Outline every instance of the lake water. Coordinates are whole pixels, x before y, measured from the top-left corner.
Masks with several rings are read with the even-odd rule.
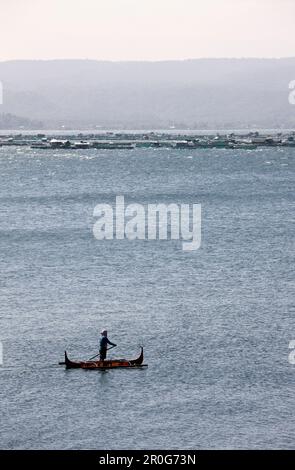
[[[3,365],[0,369],[0,447],[4,449],[136,449],[295,448],[294,384],[295,367],[288,363],[289,342],[295,338],[294,261],[294,187],[295,149],[219,150],[180,150],[164,149],[48,151],[1,147],[0,152],[0,296],[0,339],[3,345]],[[97,203],[114,203],[116,195],[124,195],[127,203],[202,203],[202,245],[198,251],[183,252],[180,241],[96,240],[93,235],[93,209]],[[140,344],[144,346],[146,369],[102,371],[68,370],[58,365],[66,349],[72,359],[86,359],[98,352],[99,331],[104,327],[108,329],[110,339],[118,345],[111,356],[132,358],[138,356]]]

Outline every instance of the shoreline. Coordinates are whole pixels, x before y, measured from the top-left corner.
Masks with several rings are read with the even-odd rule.
[[[16,134],[8,133],[0,136],[0,147],[7,146],[12,147],[26,146],[35,149],[43,149],[48,150],[55,149],[118,149],[131,150],[135,148],[163,148],[180,149],[217,148],[236,149],[238,148],[251,150],[260,147],[295,147],[295,131],[290,130],[285,132],[279,131],[270,131],[261,133],[257,131],[253,131],[241,133],[232,132],[228,133],[220,133],[218,130],[212,133],[200,132],[185,133],[162,131],[139,132],[131,131],[118,132],[108,131],[101,133],[66,132],[62,134],[54,132],[50,133],[41,132],[29,134]]]

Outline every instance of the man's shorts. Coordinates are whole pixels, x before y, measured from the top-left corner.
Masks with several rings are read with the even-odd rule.
[[[100,359],[101,361],[105,360],[107,352],[106,350],[100,350]]]

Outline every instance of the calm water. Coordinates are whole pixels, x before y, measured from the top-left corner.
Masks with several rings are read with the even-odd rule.
[[[295,338],[294,315],[294,189],[295,149],[270,149],[251,151],[208,150],[60,151],[38,151],[1,147],[0,152],[0,247],[1,251],[0,266],[0,336],[4,350],[4,366],[0,368],[0,447],[6,449],[112,449],[295,448],[294,384],[295,368],[288,363],[288,342]],[[96,241],[92,234],[94,205],[101,202],[114,203],[115,195],[125,195],[126,202],[203,203],[203,236],[201,249],[194,252],[183,252],[179,241]],[[138,354],[140,344],[144,345],[147,370],[121,370],[104,372],[76,370],[65,371],[59,363],[66,348],[73,359],[88,358],[96,353],[99,333],[102,327],[108,327],[110,339],[117,343],[116,356],[131,358]]]

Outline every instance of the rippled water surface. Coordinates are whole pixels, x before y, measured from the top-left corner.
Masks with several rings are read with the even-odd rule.
[[[294,316],[294,173],[295,149],[262,149],[253,151],[217,150],[170,150],[96,151],[34,151],[29,149],[1,147],[0,152],[0,296],[0,338],[3,344],[4,363],[0,370],[0,444],[3,449],[108,449],[295,448],[294,386],[295,368],[288,363],[289,341],[295,339]],[[94,207],[99,202],[114,203],[116,195],[124,195],[127,203],[202,203],[202,246],[197,252],[183,252],[179,241],[161,241],[95,240],[92,233]],[[66,371],[58,364],[66,348],[71,358],[86,359],[96,353],[99,333],[102,327],[108,327],[110,339],[117,343],[116,356],[134,358],[143,343],[148,370],[91,371],[75,370]]]

